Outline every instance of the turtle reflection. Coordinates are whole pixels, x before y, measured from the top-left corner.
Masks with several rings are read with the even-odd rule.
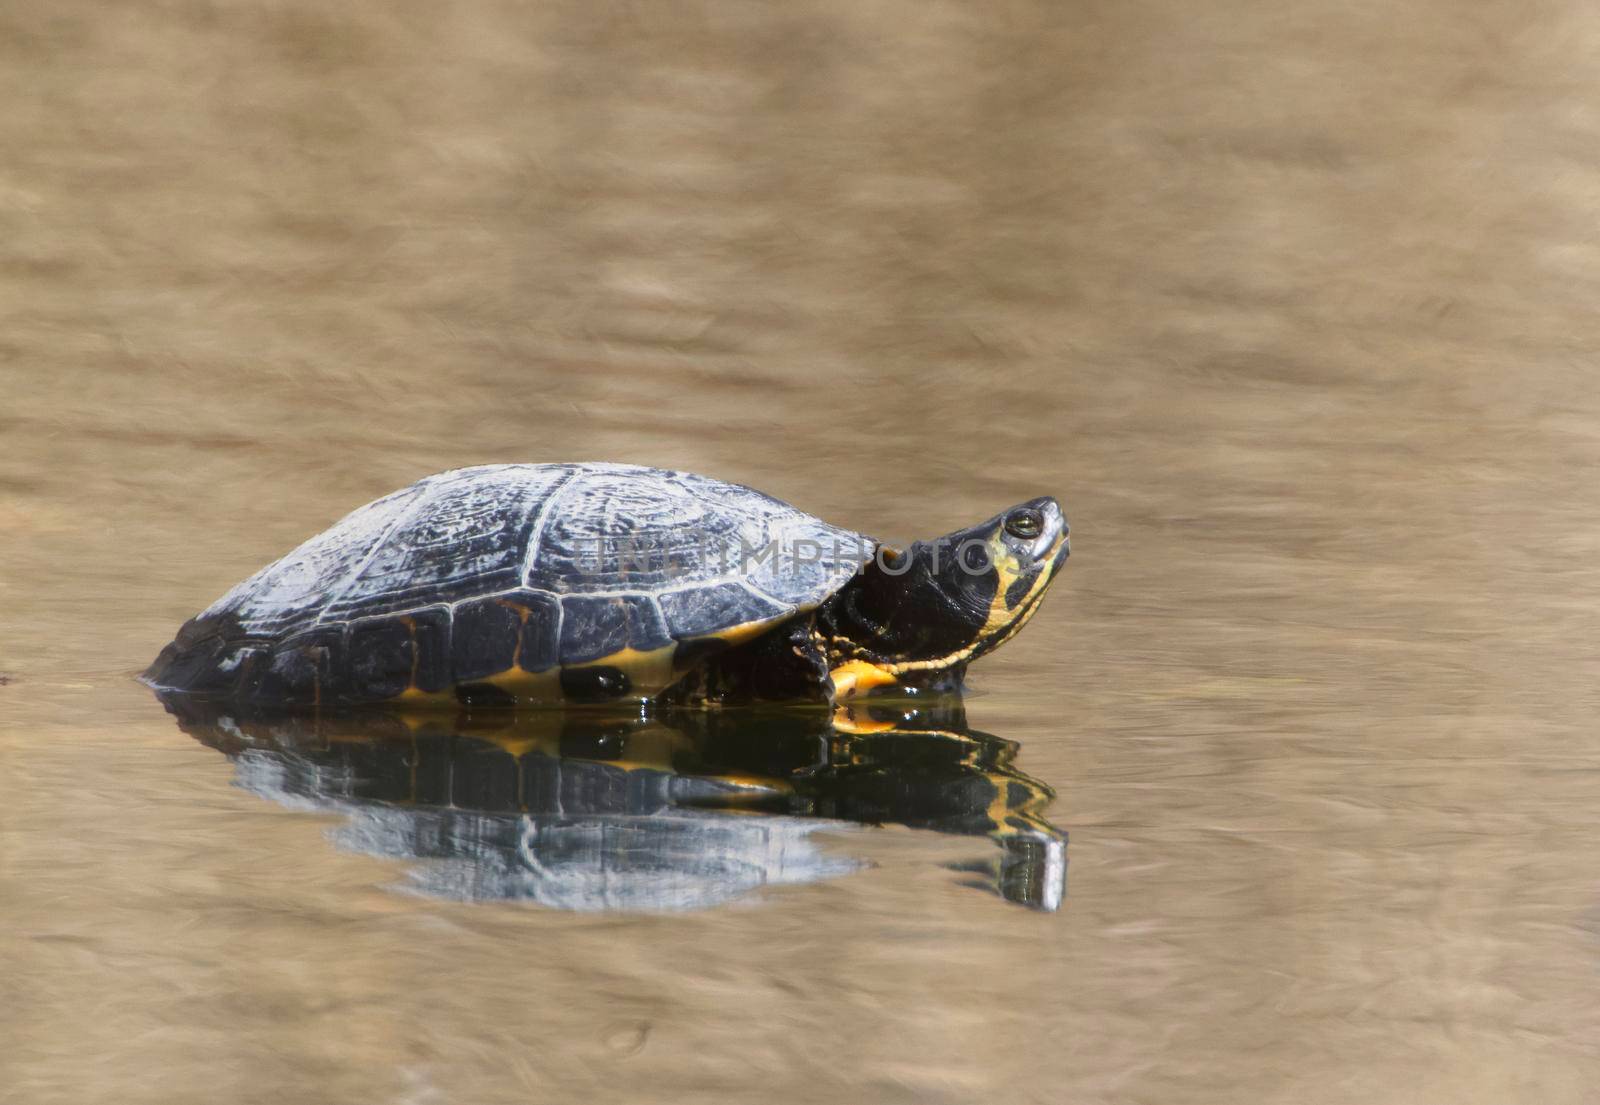
[[[535,714],[248,716],[188,699],[165,700],[184,730],[232,759],[238,786],[289,807],[346,814],[333,839],[345,850],[424,861],[409,872],[417,891],[463,900],[522,899],[562,909],[657,911],[707,907],[767,885],[817,881],[857,871],[862,864],[814,841],[812,833],[847,823],[894,823],[951,834],[989,837],[999,854],[981,867],[985,882],[1008,900],[1047,911],[1059,907],[1065,880],[1065,836],[1041,817],[1054,793],[1013,766],[1017,744],[967,728],[961,706],[871,702],[835,712],[721,711],[630,717],[578,712]]]

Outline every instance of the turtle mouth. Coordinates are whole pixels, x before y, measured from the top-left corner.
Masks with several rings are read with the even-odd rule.
[[[1031,585],[1042,588],[1061,568],[1070,555],[1070,543],[1066,529],[1063,524],[1056,532],[1050,535],[1047,541],[1041,541],[1042,545],[1034,559],[1033,566],[1027,574]]]

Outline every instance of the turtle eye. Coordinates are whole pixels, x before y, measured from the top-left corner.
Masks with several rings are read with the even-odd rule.
[[[1043,519],[1040,511],[1030,508],[1020,508],[1013,511],[1006,517],[1004,525],[1007,532],[1016,538],[1029,539],[1038,537],[1043,529]]]

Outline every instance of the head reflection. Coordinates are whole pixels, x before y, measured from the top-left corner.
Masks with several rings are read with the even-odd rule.
[[[1052,791],[1012,766],[1018,745],[968,728],[960,704],[872,703],[833,713],[727,711],[642,718],[575,712],[252,717],[185,698],[166,702],[185,731],[231,758],[238,786],[289,807],[345,814],[332,836],[340,847],[361,853],[423,861],[407,871],[415,891],[466,900],[519,899],[568,910],[669,911],[709,907],[768,885],[818,881],[858,871],[864,864],[812,839],[818,829],[891,823],[948,834],[988,838],[998,846],[988,859],[964,868],[1010,901],[1046,911],[1059,908],[1065,881],[1065,836],[1042,818]]]

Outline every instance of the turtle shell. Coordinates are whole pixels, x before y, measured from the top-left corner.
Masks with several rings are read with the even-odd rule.
[[[757,490],[689,473],[627,464],[486,465],[440,473],[365,505],[229,591],[185,626],[144,676],[153,685],[267,703],[356,703],[408,698],[503,704],[651,696],[675,681],[709,650],[740,642],[817,605],[835,592],[877,548],[873,539],[829,525]]]

